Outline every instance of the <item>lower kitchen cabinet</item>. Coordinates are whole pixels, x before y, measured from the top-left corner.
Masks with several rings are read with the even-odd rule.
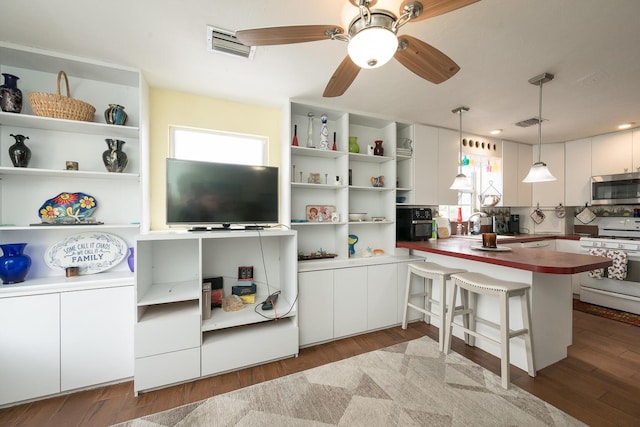
[[[401,322],[400,288],[401,286],[403,299],[408,257],[401,260],[371,265],[300,271],[298,275],[299,291],[299,312],[300,346],[306,346],[396,325]],[[412,319],[417,318],[414,312]]]
[[[61,390],[65,391],[133,376],[133,345],[134,299],[133,286],[61,293],[61,317],[60,321],[61,333]]]
[[[0,299],[0,360],[0,405],[49,395],[60,392],[60,335],[59,322],[60,314],[59,293],[7,298]]]
[[[134,313],[133,284],[122,286],[0,298],[0,405],[8,404],[129,378],[133,375],[133,325]]]

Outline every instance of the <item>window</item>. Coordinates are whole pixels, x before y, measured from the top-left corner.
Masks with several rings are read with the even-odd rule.
[[[268,164],[267,148],[268,138],[259,136],[238,134],[211,130],[170,127],[170,156],[178,159],[204,161],[223,163],[242,164],[261,166]]]

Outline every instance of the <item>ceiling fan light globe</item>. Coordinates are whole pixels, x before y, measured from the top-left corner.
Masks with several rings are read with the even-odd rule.
[[[546,164],[542,162],[535,162],[532,166],[527,176],[523,180],[522,182],[527,183],[532,183],[545,182],[556,181],[556,179],[551,173],[548,168]]]
[[[363,29],[350,38],[348,46],[348,53],[352,61],[360,67],[370,69],[379,67],[385,64],[393,57],[397,50],[398,42],[396,35],[390,30],[382,27],[370,27]]]

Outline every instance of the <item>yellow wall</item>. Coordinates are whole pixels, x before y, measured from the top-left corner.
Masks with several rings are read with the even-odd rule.
[[[281,156],[281,110],[262,107],[161,89],[151,88],[150,94],[150,226],[152,230],[167,229],[165,205],[166,198],[165,161],[169,151],[169,126],[178,126],[218,130],[228,132],[263,136],[268,138],[269,166],[280,166]]]

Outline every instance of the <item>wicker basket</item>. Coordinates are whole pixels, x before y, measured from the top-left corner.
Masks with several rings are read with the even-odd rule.
[[[59,71],[57,78],[56,94],[40,92],[32,92],[28,93],[28,98],[34,113],[39,116],[72,120],[87,121],[93,121],[96,108],[85,102],[70,97],[68,77],[64,71]],[[66,90],[66,96],[60,94],[60,85],[62,76],[65,80]]]

